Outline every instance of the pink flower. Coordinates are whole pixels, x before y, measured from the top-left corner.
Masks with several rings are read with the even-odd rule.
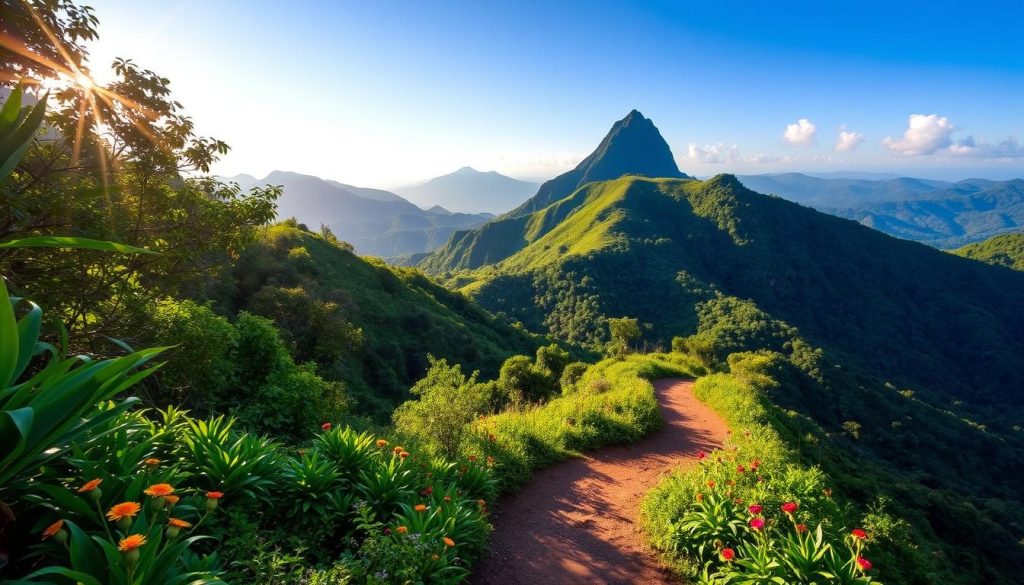
[[[799,507],[797,503],[793,502],[787,502],[782,504],[780,508],[785,514],[789,515],[793,514]]]
[[[721,558],[725,561],[732,561],[735,557],[735,551],[731,548],[724,548],[721,552]]]
[[[868,571],[872,569],[872,563],[867,559],[863,557],[857,557],[857,563],[862,571]]]
[[[321,425],[321,427],[323,431],[330,431],[332,426],[330,422],[326,422]]]
[[[763,519],[755,517],[750,520],[749,523],[750,526],[753,530],[758,531],[762,530],[765,524],[765,522]]]
[[[761,513],[762,511],[762,506],[758,504],[753,504],[748,507],[748,509],[749,513],[753,515],[757,515]]]

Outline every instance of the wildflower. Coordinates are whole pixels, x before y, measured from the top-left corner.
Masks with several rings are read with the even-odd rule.
[[[331,423],[330,422],[326,422],[321,425],[321,429],[324,431],[330,431],[332,427]]]
[[[698,460],[703,460],[706,458],[706,454],[705,453],[701,451],[702,452],[698,452],[697,457]]]
[[[745,473],[746,470],[744,466],[743,465],[739,465],[737,468],[737,472],[741,474]]]
[[[495,462],[495,458],[492,456],[488,456],[486,460],[486,464],[489,466],[493,466]]]
[[[872,563],[867,559],[858,555],[857,560],[857,564],[861,571],[868,571],[872,569]]]
[[[787,502],[779,506],[781,510],[788,515],[792,515],[799,507],[796,502]]]
[[[743,503],[743,499],[739,497],[734,498],[734,502],[736,505],[740,505]]]
[[[140,503],[132,502],[124,502],[115,505],[110,508],[107,513],[107,518],[111,521],[119,521],[131,518],[138,514],[141,509]]]
[[[378,439],[376,442],[377,447],[380,448],[387,446],[388,442],[384,439]]]
[[[390,528],[385,527],[382,532],[384,535],[388,536],[392,534],[392,532]]]
[[[427,510],[427,506],[423,504],[416,504],[414,508],[416,512],[424,512]]]
[[[118,548],[121,552],[130,552],[146,544],[147,541],[145,536],[140,534],[132,534],[120,540]]]
[[[157,458],[146,458],[142,463],[148,467],[153,468],[158,466],[161,462],[161,460]]]
[[[435,554],[434,553],[431,557],[431,560],[436,561],[440,559],[439,555]]]
[[[157,497],[161,497],[173,494],[174,488],[170,484],[164,483],[159,484],[155,484],[145,489],[144,493],[150,496]]]
[[[478,505],[482,508],[485,508],[486,506],[486,501],[482,499],[478,499],[477,501]]]
[[[697,493],[695,497],[696,501],[700,502],[703,501],[704,497],[705,496],[701,493]]]
[[[732,561],[735,557],[735,553],[734,549],[730,548],[725,548],[720,552],[722,560],[727,562]]]
[[[748,509],[749,513],[753,515],[757,515],[761,513],[763,509],[761,505],[757,504],[753,504],[748,507]]]
[[[475,455],[471,455],[467,458],[470,462],[474,462],[477,460],[477,456]]]
[[[455,541],[450,538],[446,536],[443,539],[444,544],[448,547],[453,547],[456,545]]]
[[[42,533],[41,538],[43,540],[53,537],[59,542],[66,540],[66,534],[63,530],[64,520],[60,519],[47,527]],[[63,539],[59,536],[63,533],[64,537]]]
[[[169,510],[180,501],[180,497],[175,495],[168,495],[163,497],[165,503],[165,507]]]
[[[714,488],[716,484],[714,480],[710,480],[707,482],[707,486],[710,488]]]
[[[186,521],[176,518],[169,518],[166,533],[169,538],[175,538],[180,534],[180,530],[183,529],[191,528],[192,524]]]
[[[822,491],[826,498],[831,498],[832,494],[832,489],[830,488],[826,488]]]
[[[410,456],[410,453],[406,452],[407,451],[403,451],[398,454],[400,458],[404,460]]]
[[[759,531],[764,528],[765,522],[763,519],[755,517],[749,521],[749,525],[754,531]]]
[[[759,459],[755,459],[749,463],[751,464],[749,465],[751,470],[757,470],[760,465],[760,463]]]
[[[118,548],[124,555],[125,562],[132,567],[138,560],[140,555],[138,548],[146,544],[146,536],[139,534],[132,534],[120,540]]]
[[[867,533],[862,529],[858,528],[851,531],[851,535],[860,540],[867,540]]]
[[[102,483],[102,479],[92,479],[76,490],[80,493],[90,492],[94,490]]]
[[[400,446],[395,446],[392,450],[395,455],[397,455],[404,451],[404,448]]]
[[[406,526],[402,525],[397,527],[397,532],[401,534],[404,534],[408,532],[408,528]]]
[[[223,497],[223,493],[218,491],[211,491],[206,493],[206,499],[205,508],[207,512],[213,512],[217,508],[219,504],[219,500]]]
[[[450,503],[451,501],[451,497],[447,495],[446,494],[443,498],[446,503]]]
[[[806,524],[800,523],[795,526],[796,531],[799,533],[805,533],[809,530]]]
[[[432,487],[428,486],[428,487],[421,491],[421,495],[426,497],[431,495],[433,491]]]

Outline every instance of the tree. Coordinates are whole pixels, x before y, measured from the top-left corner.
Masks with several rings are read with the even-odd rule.
[[[482,409],[476,391],[477,371],[467,378],[462,372],[460,365],[449,366],[446,360],[429,356],[430,367],[424,378],[416,382],[410,392],[419,399],[407,401],[398,407],[392,416],[397,431],[421,441],[437,454],[453,460],[457,455],[468,425]]]
[[[606,345],[606,352],[609,356],[616,357],[621,357],[625,355],[630,351],[632,343],[641,338],[641,332],[637,318],[611,318],[607,319],[610,337],[610,341]]]

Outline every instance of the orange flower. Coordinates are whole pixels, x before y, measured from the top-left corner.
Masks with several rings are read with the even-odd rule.
[[[62,530],[64,522],[62,518],[49,526],[42,532],[41,540],[45,540],[54,536]]]
[[[146,536],[139,534],[132,534],[120,540],[118,548],[121,552],[129,552],[146,544]]]
[[[180,528],[188,528],[192,527],[192,524],[184,520],[177,518],[168,518],[168,525],[173,527]]]
[[[397,455],[398,454],[404,451],[404,448],[400,446],[395,446],[393,449],[393,453]]]
[[[106,515],[110,521],[119,521],[123,519],[129,519],[134,516],[137,515],[141,508],[140,504],[133,502],[124,502],[112,506]]]
[[[144,493],[150,496],[159,497],[170,495],[174,493],[174,488],[170,484],[163,483],[159,484],[155,484],[144,490]]]
[[[414,508],[416,512],[424,512],[427,510],[427,506],[423,504],[417,504]]]
[[[174,495],[167,495],[163,497],[168,506],[172,506],[178,503],[181,497]]]
[[[161,460],[156,458],[148,458],[143,461],[143,464],[150,467],[154,467],[158,466],[161,462]]]
[[[446,536],[443,539],[444,544],[448,547],[453,547],[456,545],[455,541],[450,538]]]
[[[223,497],[223,493],[218,491],[211,491],[206,493],[206,497],[209,499],[219,499]]]
[[[409,457],[411,455],[407,452],[403,451],[398,454],[400,458],[404,460],[405,459]]]
[[[404,534],[408,532],[408,530],[406,526],[399,526],[398,525],[397,530],[400,534]]]
[[[488,456],[486,460],[487,465],[489,466],[493,466],[495,462],[495,458],[492,456]]]
[[[376,442],[377,448],[381,448],[385,447],[388,443],[388,441],[384,439],[378,439]]]
[[[477,460],[477,456],[473,455],[471,455],[467,458],[470,462],[474,462]]]
[[[91,491],[97,488],[101,483],[103,479],[92,479],[76,490],[80,493],[83,493]]]

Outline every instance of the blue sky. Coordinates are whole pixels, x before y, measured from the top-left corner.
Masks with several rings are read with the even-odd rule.
[[[274,169],[294,170],[365,186],[389,187],[414,182],[470,165],[519,177],[546,178],[572,167],[595,146],[613,122],[635,107],[657,123],[684,171],[695,174],[854,170],[947,178],[1024,176],[1024,1],[920,2],[785,2],[360,2],[176,0],[91,0],[100,19],[100,40],[93,48],[93,74],[102,82],[107,62],[119,55],[166,75],[202,133],[226,139],[234,149],[215,170],[224,175],[245,172],[261,176]]]

